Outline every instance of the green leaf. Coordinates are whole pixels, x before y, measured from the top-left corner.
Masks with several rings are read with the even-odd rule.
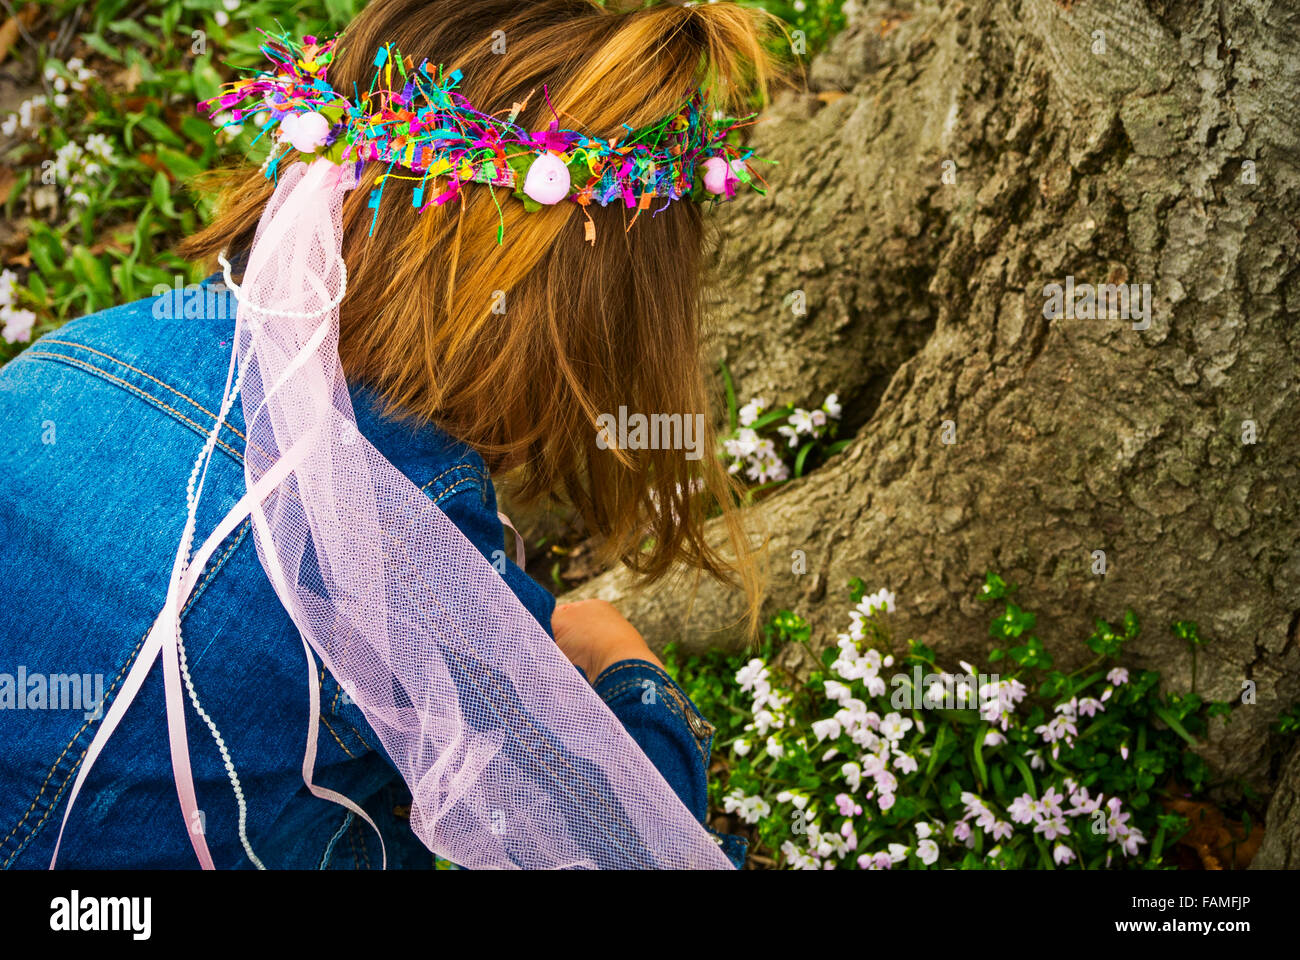
[[[158,151],[158,157],[160,161],[175,178],[183,182],[189,180],[202,171],[202,166],[192,158],[181,152],[162,145]]]
[[[93,32],[79,34],[79,39],[100,54],[115,62],[122,62],[122,52],[98,34]]]
[[[973,758],[979,780],[982,787],[987,788],[988,782],[988,775],[982,754],[984,738],[988,728],[988,723],[981,723],[974,736]]]
[[[934,769],[940,758],[943,744],[949,728],[945,725],[940,725],[931,752],[926,769],[927,777],[932,776]]]
[[[789,405],[784,405],[770,410],[758,417],[750,426],[751,429],[758,431],[779,421],[788,418],[794,409]]]
[[[1017,754],[1014,748],[1007,751],[1010,762],[1019,770],[1031,796],[1035,799],[1038,799],[1038,791],[1032,773],[1022,757]]]
[[[139,117],[138,126],[149,134],[153,139],[161,144],[167,144],[179,147],[184,145],[184,140],[171,128],[160,119],[147,114]]]
[[[1199,746],[1198,741],[1188,733],[1181,723],[1166,709],[1162,707],[1154,707],[1153,712],[1165,722],[1171,729],[1191,746]]]
[[[809,441],[800,450],[796,458],[794,472],[794,477],[798,478],[802,476],[806,459],[816,445],[816,441]]]
[[[112,303],[114,291],[108,269],[101,260],[91,253],[88,248],[79,245],[73,248],[72,257],[74,274],[90,286],[97,296],[98,302],[105,307]]]
[[[151,187],[151,198],[154,206],[167,217],[175,219],[177,215],[172,203],[170,185],[168,178],[162,171],[156,171]]]

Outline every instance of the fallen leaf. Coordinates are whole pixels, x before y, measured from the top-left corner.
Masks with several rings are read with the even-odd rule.
[[[1254,823],[1248,837],[1244,824],[1226,817],[1220,809],[1212,803],[1173,796],[1163,801],[1163,807],[1185,818],[1189,824],[1188,832],[1177,841],[1178,845],[1189,848],[1195,852],[1204,870],[1246,869],[1258,849],[1263,837],[1263,823]]]
[[[29,4],[20,11],[16,17],[9,17],[0,28],[0,64],[4,61],[20,34],[20,24],[29,26],[38,18],[39,10],[35,4]]]
[[[115,82],[123,86],[128,93],[133,91],[139,85],[143,78],[142,71],[138,62],[133,61],[128,67],[118,72],[113,78]]]

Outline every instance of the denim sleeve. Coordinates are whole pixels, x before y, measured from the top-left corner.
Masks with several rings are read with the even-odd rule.
[[[593,687],[691,812],[706,828],[734,866],[740,868],[745,860],[747,841],[734,835],[719,834],[706,826],[708,806],[707,774],[714,729],[676,683],[660,668],[644,660],[622,660],[606,668],[594,682]]]
[[[505,551],[504,529],[496,514],[494,501],[488,498],[483,485],[487,478],[478,481],[462,468],[453,468],[448,479],[453,482],[443,491],[427,490],[437,505],[483,555],[501,571],[504,580],[528,611],[547,632],[551,633],[551,618],[555,604],[554,596],[514,563],[513,554]]]

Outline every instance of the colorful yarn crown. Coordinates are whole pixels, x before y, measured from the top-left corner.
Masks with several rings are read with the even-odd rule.
[[[733,198],[740,183],[765,194],[749,161],[760,159],[738,144],[734,132],[754,119],[710,116],[703,90],[697,90],[674,114],[638,131],[625,124],[626,136],[604,140],[562,127],[544,85],[543,95],[555,118],[544,131],[529,131],[514,122],[526,103],[515,103],[506,119],[480,112],[457,88],[463,73],[432,68],[427,58],[417,67],[390,43],[377,50],[370,89],[347,97],[330,87],[327,74],[337,39],[320,41],[308,35],[300,43],[282,35],[261,46],[274,67],[227,84],[221,94],[198,105],[214,119],[225,109],[231,113],[224,125],[241,124],[246,114],[269,113],[262,132],[276,128],[278,141],[266,164],[268,178],[289,150],[324,156],[339,164],[372,162],[388,163],[388,171],[376,177],[369,204],[374,210],[372,233],[384,185],[389,177],[416,181],[411,204],[421,211],[456,198],[463,184],[472,182],[508,188],[531,212],[566,199],[586,207],[620,200],[637,215],[655,205],[652,216],[677,199],[712,201]],[[594,243],[595,225],[587,212],[586,239]],[[429,179],[446,179],[441,193],[428,188]],[[420,175],[412,177],[391,172],[397,166]],[[504,227],[503,217],[497,231],[501,243]]]

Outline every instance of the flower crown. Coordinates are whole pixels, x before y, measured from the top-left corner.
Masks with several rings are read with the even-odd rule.
[[[447,73],[424,60],[417,68],[390,43],[377,50],[370,89],[347,97],[332,88],[326,78],[337,38],[321,41],[307,35],[300,44],[285,35],[261,46],[274,67],[224,85],[224,92],[198,105],[214,119],[225,109],[231,113],[224,125],[239,125],[246,114],[270,113],[262,132],[278,127],[278,143],[267,160],[267,177],[274,177],[277,164],[290,150],[324,156],[339,164],[375,162],[388,163],[388,170],[377,177],[370,198],[372,234],[384,183],[391,177],[416,181],[411,204],[421,211],[456,198],[463,183],[475,182],[510,189],[530,212],[567,199],[584,207],[587,242],[595,242],[595,225],[586,209],[593,201],[603,206],[618,199],[635,212],[632,219],[661,199],[652,216],[682,197],[702,201],[734,198],[738,184],[748,184],[761,194],[760,177],[749,165],[754,152],[738,145],[732,132],[754,119],[709,116],[703,91],[697,90],[674,114],[652,125],[606,141],[561,126],[558,113],[547,129],[530,132],[514,122],[528,101],[516,102],[505,119],[479,111],[456,88],[463,76],[460,70]],[[447,186],[439,193],[426,189],[430,178],[446,178]],[[399,166],[421,176],[411,177],[391,172]],[[497,229],[500,244],[504,228],[503,216]]]

